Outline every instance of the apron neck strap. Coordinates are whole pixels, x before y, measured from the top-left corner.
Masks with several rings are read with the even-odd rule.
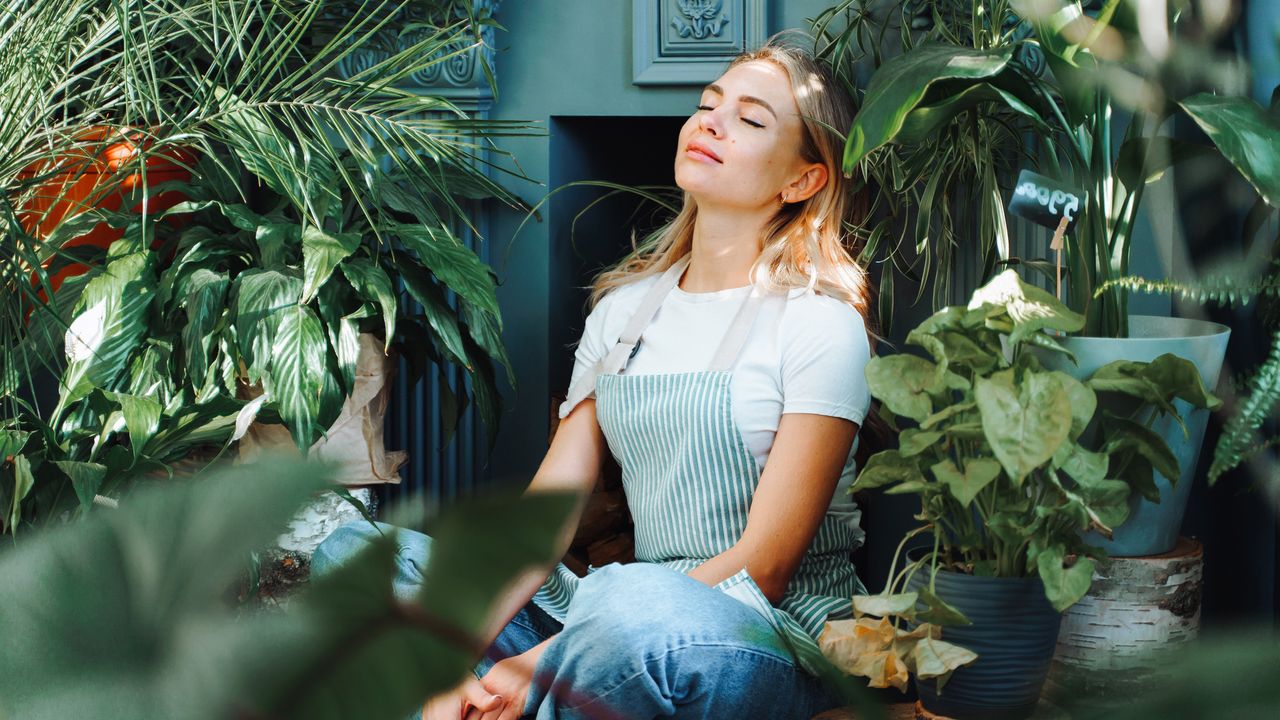
[[[666,297],[677,284],[691,261],[691,254],[686,254],[670,266],[648,292],[620,335],[617,343],[595,366],[581,375],[578,381],[569,389],[567,400],[571,407],[592,394],[598,374],[618,374],[638,349],[642,333],[649,324]],[[721,371],[730,369],[736,361],[763,302],[767,300],[781,300],[786,298],[785,293],[762,294],[759,288],[754,288],[737,313],[709,366],[709,371]]]

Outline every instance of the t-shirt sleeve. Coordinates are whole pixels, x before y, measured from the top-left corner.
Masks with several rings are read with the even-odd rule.
[[[864,372],[870,359],[870,348],[863,318],[850,304],[825,296],[810,296],[807,303],[788,308],[786,319],[782,326],[782,367],[783,413],[814,413],[844,418],[861,425],[870,407],[870,395]]]
[[[584,330],[575,351],[575,360],[569,387],[565,391],[566,395],[586,372],[590,371],[601,358],[605,355],[612,344],[606,336],[607,332],[609,310],[613,297],[611,293],[604,296],[587,316],[584,326]],[[558,415],[560,419],[564,419],[573,410],[567,397],[559,406]],[[593,389],[584,399],[596,397]],[[616,342],[617,334],[611,340]]]

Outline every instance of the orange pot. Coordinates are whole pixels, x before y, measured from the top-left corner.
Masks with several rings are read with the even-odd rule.
[[[175,149],[146,157],[146,175],[136,171],[120,178],[121,171],[133,161],[141,150],[135,142],[140,134],[123,129],[95,126],[77,136],[85,145],[53,163],[44,162],[33,164],[20,174],[21,179],[50,175],[18,210],[18,218],[25,230],[38,238],[45,238],[64,220],[93,207],[118,212],[126,195],[142,187],[155,187],[164,182],[189,180],[192,174],[184,167],[194,163],[196,155],[187,149]],[[63,244],[62,249],[84,246],[95,246],[105,250],[113,242],[123,236],[123,230],[100,223],[89,232]],[[187,198],[180,192],[167,191],[150,198],[146,209],[148,214],[165,211]],[[84,273],[89,269],[81,264],[72,264],[62,269],[50,279],[55,291],[67,277]],[[140,202],[132,211],[142,215],[143,206]],[[177,218],[171,218],[176,226],[181,223]]]

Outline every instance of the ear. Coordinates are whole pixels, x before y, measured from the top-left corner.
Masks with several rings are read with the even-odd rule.
[[[793,203],[805,200],[820,191],[826,184],[829,178],[827,168],[821,163],[810,163],[802,168],[800,176],[787,185],[784,193]]]

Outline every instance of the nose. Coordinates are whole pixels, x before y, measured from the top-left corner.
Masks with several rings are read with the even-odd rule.
[[[717,110],[710,110],[702,112],[699,117],[699,127],[714,136],[719,137],[722,131]]]

